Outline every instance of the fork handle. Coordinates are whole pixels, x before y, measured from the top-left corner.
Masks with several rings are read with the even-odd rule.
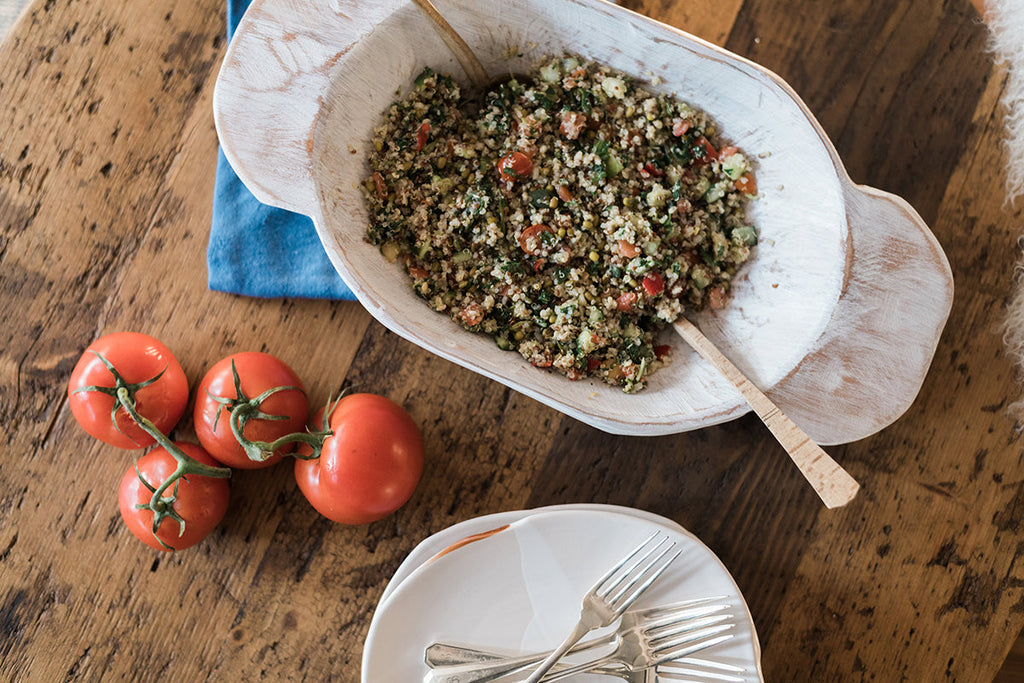
[[[551,683],[583,673],[594,672],[604,673],[606,675],[616,676],[623,672],[621,669],[601,670],[606,665],[616,660],[614,655],[607,655],[596,660],[582,663],[547,674],[540,679],[542,683]],[[653,666],[649,670],[654,671]]]
[[[528,654],[516,655],[503,654],[484,650],[439,642],[433,644],[426,648],[424,661],[431,668],[436,668],[474,664],[481,666],[503,662],[519,661],[522,667],[539,662],[549,655],[550,651],[537,652]],[[617,640],[618,635],[614,632],[579,643],[571,648],[569,653],[574,654],[584,652],[613,643]]]
[[[424,678],[424,683],[486,683],[498,680],[509,674],[517,672],[544,659],[549,653],[545,652],[526,655],[509,657],[472,649],[440,644],[434,644],[426,650],[425,662],[433,670]],[[591,640],[571,649],[572,653],[583,652],[612,643],[616,638],[614,633]]]
[[[594,629],[581,620],[563,642],[542,661],[533,671],[524,683],[538,683],[551,668],[577,643],[589,632]]]

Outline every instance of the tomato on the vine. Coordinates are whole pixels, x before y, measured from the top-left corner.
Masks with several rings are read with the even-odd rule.
[[[287,364],[270,354],[258,352],[242,352],[227,357],[214,364],[203,378],[197,391],[193,415],[196,434],[201,444],[211,455],[224,464],[234,468],[251,469],[273,465],[295,447],[293,443],[284,444],[265,460],[253,460],[246,453],[233,433],[231,423],[231,408],[239,402],[258,400],[264,393],[279,388],[257,403],[255,417],[245,421],[242,435],[251,442],[272,442],[288,434],[303,432],[309,412],[308,400],[300,378]],[[235,385],[235,370],[240,384]],[[259,413],[274,417],[259,417]]]
[[[166,449],[159,447],[142,456],[124,473],[119,490],[119,506],[122,517],[132,533],[147,545],[162,551],[185,549],[206,538],[225,515],[228,505],[230,487],[227,479],[192,474],[181,478],[163,492],[157,505],[164,515],[154,535],[153,525],[155,516],[153,509],[146,507],[152,501],[153,491],[171,476],[178,467],[178,462]],[[178,447],[193,459],[205,465],[216,467],[221,465],[197,444],[174,442]]]
[[[312,460],[296,459],[295,471],[298,486],[312,506],[324,516],[334,521],[347,524],[363,524],[380,519],[392,513],[408,501],[418,484],[423,469],[424,449],[420,430],[412,418],[401,406],[382,396],[364,393],[345,396],[334,405],[328,425],[333,434],[326,439],[320,458]],[[313,421],[317,427],[323,424],[322,410]],[[300,445],[299,454],[309,449]]]
[[[101,337],[90,344],[73,370],[69,381],[68,400],[76,421],[93,437],[120,448],[135,449],[154,444],[154,438],[140,428],[121,405],[114,411],[115,399],[110,393],[88,389],[92,387],[107,388],[111,393],[119,382],[105,363],[104,359],[113,366],[122,380],[121,384],[131,387],[137,412],[154,423],[157,429],[166,434],[175,426],[183,414],[188,400],[188,382],[182,367],[168,347],[151,336],[134,332],[118,332]]]

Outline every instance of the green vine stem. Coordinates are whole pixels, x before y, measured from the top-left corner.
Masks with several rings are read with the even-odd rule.
[[[115,387],[90,386],[77,388],[75,392],[95,391],[112,396],[114,400],[111,416],[116,428],[116,412],[119,407],[123,408],[136,424],[148,434],[176,460],[177,468],[160,485],[155,487],[145,480],[139,471],[136,457],[135,470],[140,480],[152,494],[150,502],[136,505],[136,509],[150,509],[154,514],[153,535],[164,547],[174,550],[156,535],[160,525],[167,516],[179,523],[179,537],[184,533],[186,521],[173,509],[180,480],[191,474],[216,478],[231,478],[231,468],[210,466],[195,460],[183,451],[151,421],[137,411],[135,395],[138,390],[155,382],[164,374],[163,370],[153,378],[134,384],[128,383],[102,354],[93,351],[115,379]],[[171,496],[164,498],[163,494],[172,484],[174,488]]]
[[[325,440],[334,433],[325,426],[319,430],[286,434],[271,442],[251,440],[244,436],[244,430],[247,423],[252,419],[275,420],[285,420],[286,416],[269,414],[262,411],[261,406],[266,399],[278,392],[288,390],[302,391],[300,387],[288,386],[274,387],[251,399],[243,392],[234,360],[232,360],[232,371],[236,397],[234,399],[211,395],[212,399],[223,405],[230,415],[230,428],[238,443],[249,458],[256,462],[264,462],[282,448],[291,444],[306,444],[312,448],[312,453],[307,455],[291,452],[286,454],[299,459],[319,459]]]

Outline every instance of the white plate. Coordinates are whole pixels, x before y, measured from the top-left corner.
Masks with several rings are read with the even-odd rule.
[[[530,510],[519,510],[500,512],[469,519],[446,528],[428,537],[415,547],[400,565],[385,588],[378,604],[378,610],[390,596],[394,589],[415,570],[435,556],[470,537],[486,533],[517,521],[529,515],[554,511],[577,510],[602,511],[630,515],[676,530],[683,530],[680,526],[670,519],[642,510],[620,506],[600,504],[564,504],[548,506]]]
[[[664,529],[685,552],[634,606],[640,608],[707,596],[719,596],[736,618],[735,638],[699,654],[700,658],[743,669],[742,681],[760,681],[760,651],[753,623],[740,592],[726,569],[708,548],[684,530],[632,514],[592,509],[562,509],[531,514],[510,523],[504,530],[435,557],[411,571],[382,602],[371,624],[364,650],[362,674],[363,683],[405,683],[422,680],[429,670],[423,660],[426,646],[439,641],[507,652],[531,652],[553,648],[569,632],[579,615],[581,597],[606,570],[651,533],[652,529]],[[599,682],[608,679],[591,675],[574,680]]]

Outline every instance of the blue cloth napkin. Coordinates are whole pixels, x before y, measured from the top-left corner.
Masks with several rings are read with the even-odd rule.
[[[234,294],[269,298],[286,297],[355,300],[354,296],[335,271],[326,254],[310,219],[303,215],[268,206],[258,201],[241,182],[220,150],[217,163],[210,237],[207,251],[208,283],[210,289]],[[251,0],[227,0],[227,36],[229,40]]]

